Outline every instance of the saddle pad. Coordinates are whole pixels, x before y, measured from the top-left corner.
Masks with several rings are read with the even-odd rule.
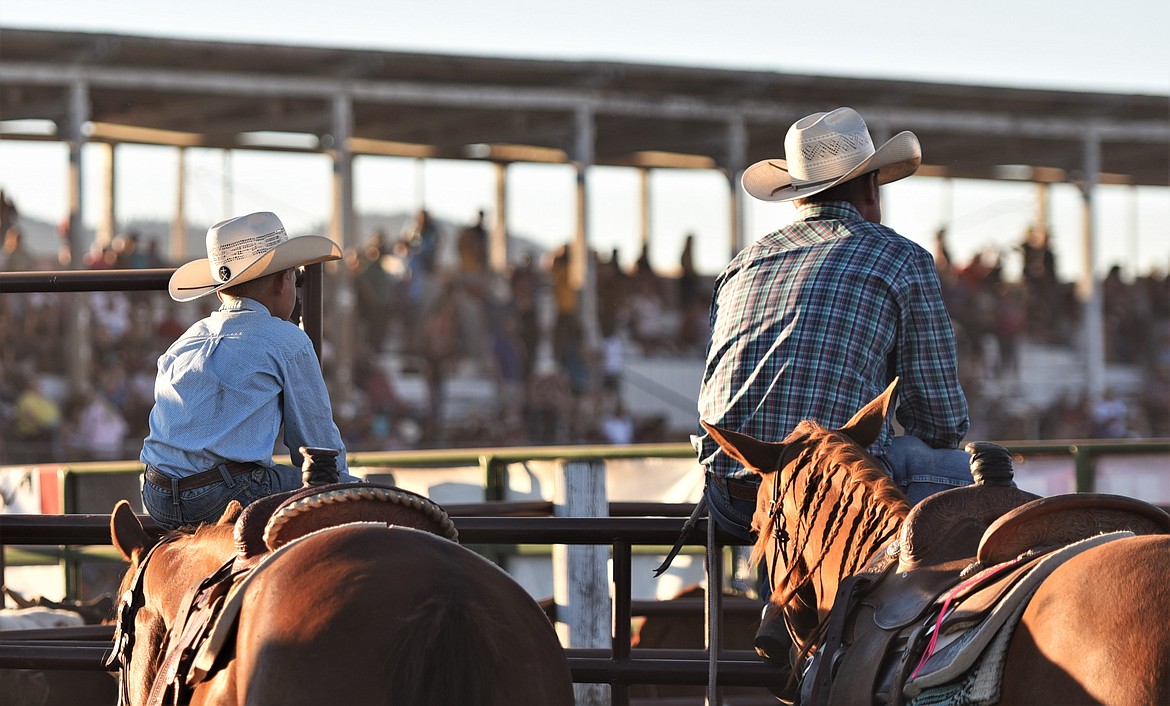
[[[988,578],[960,594],[951,595],[955,602],[948,615],[944,616],[940,634],[945,636],[974,626],[998,606],[1011,588],[1048,552],[1045,552],[1030,558],[1022,558],[1014,564],[1010,562],[984,570],[989,573]]]
[[[1058,567],[1075,556],[1089,549],[1120,539],[1134,536],[1132,532],[1124,531],[1095,536],[1056,550],[1041,559],[1023,579],[1012,587],[1002,603],[980,624],[932,655],[926,656],[914,675],[909,679],[903,688],[903,694],[908,697],[916,696],[925,689],[942,685],[958,680],[968,671],[1006,622],[1016,607],[1026,603],[1042,582]]]
[[[1002,690],[1003,671],[1014,630],[1027,607],[1027,603],[1021,603],[1012,613],[998,633],[962,680],[924,690],[907,702],[907,706],[993,706],[999,703]]]

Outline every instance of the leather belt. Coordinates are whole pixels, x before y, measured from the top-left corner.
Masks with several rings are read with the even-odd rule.
[[[178,479],[178,491],[184,491],[198,488],[223,481],[223,475],[218,467]],[[145,466],[144,476],[146,480],[168,490],[172,488],[173,478],[150,466]],[[223,464],[230,476],[235,477],[249,473],[262,467],[255,463],[227,462]]]
[[[726,492],[730,497],[751,502],[756,502],[759,484],[737,478],[727,478],[713,474],[709,474],[709,479],[713,486]]]

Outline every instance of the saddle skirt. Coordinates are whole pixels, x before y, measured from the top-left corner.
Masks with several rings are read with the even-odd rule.
[[[965,677],[997,634],[1019,617],[1038,584],[1065,560],[1099,543],[1135,534],[1170,533],[1170,514],[1143,502],[1117,496],[1086,494],[1040,498],[1011,486],[974,485],[938,493],[917,505],[906,518],[897,541],[857,575],[846,579],[836,597],[825,637],[803,679],[801,704],[862,706],[905,703],[907,698],[944,683]]]

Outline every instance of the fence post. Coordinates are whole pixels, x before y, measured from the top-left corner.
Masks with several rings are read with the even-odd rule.
[[[553,545],[554,596],[557,608],[557,630],[564,645],[576,648],[610,648],[612,612],[610,597],[608,569],[608,547],[591,545]],[[562,462],[558,471],[554,499],[556,517],[605,517],[608,512],[604,461],[570,461]],[[599,706],[610,703],[609,684],[574,684],[575,699],[577,706]]]
[[[1075,492],[1086,493],[1096,492],[1096,459],[1093,454],[1090,446],[1077,444],[1069,447],[1074,459],[1075,477]]]

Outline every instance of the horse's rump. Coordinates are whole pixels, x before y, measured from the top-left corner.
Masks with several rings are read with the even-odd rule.
[[[1007,655],[1003,691],[1012,698],[1002,703],[1035,703],[1058,698],[1067,703],[1170,704],[1170,623],[1163,612],[1170,603],[1170,535],[1140,535],[1106,544],[1080,554],[1056,570],[1036,591],[1014,635]]]
[[[236,647],[236,683],[247,686],[247,701],[302,697],[316,689],[333,701],[367,703],[370,693],[388,694],[387,703],[447,703],[480,704],[515,703],[517,698],[549,703],[572,703],[571,676],[553,628],[532,598],[498,567],[455,543],[418,530],[370,525],[352,525],[316,533],[295,543],[251,584],[241,612]],[[330,678],[343,672],[347,679]]]

